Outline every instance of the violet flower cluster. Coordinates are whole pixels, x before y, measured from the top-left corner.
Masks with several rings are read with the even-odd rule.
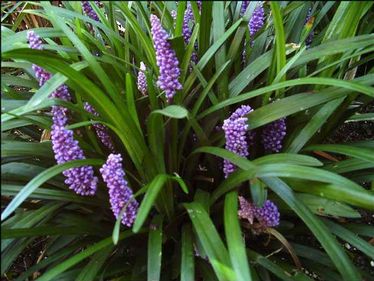
[[[51,78],[51,74],[47,72],[41,67],[37,65],[33,64],[32,66],[33,72],[34,70],[35,75],[39,82],[39,86],[43,86],[45,82]],[[28,31],[27,36],[27,38],[29,42],[29,47],[32,49],[38,50],[42,50],[43,49],[42,45],[42,41],[40,37],[36,35],[34,31]]]
[[[73,131],[65,129],[68,119],[67,115],[69,110],[61,106],[52,106],[53,123],[51,132],[52,148],[54,152],[57,163],[62,164],[74,160],[85,159],[83,152],[78,143],[73,137]],[[94,175],[93,167],[87,166],[80,166],[82,167],[73,168],[66,170],[63,173],[66,178],[65,183],[78,194],[83,195],[95,195],[98,179]],[[66,85],[61,85],[49,96],[52,98],[57,98],[66,101],[70,101],[71,97],[68,89]],[[42,49],[42,42],[39,36],[30,30],[27,34],[30,48],[35,49]],[[41,67],[34,65],[33,68],[41,86],[51,77],[51,74],[47,72]]]
[[[190,22],[194,23],[194,17],[191,5],[189,2],[187,5],[187,8],[184,15],[183,26],[182,35],[183,33],[184,40],[186,45],[188,45],[190,41],[190,39],[192,35],[192,27],[189,26]],[[191,61],[195,64],[197,64],[198,60],[197,52],[198,46],[196,41],[194,45],[194,50],[191,55]],[[190,69],[191,71],[191,66]]]
[[[188,44],[192,35],[192,30],[190,27],[190,22],[193,22],[194,18],[193,12],[192,9],[191,5],[188,1],[186,9],[184,13],[183,23],[182,28],[182,33],[184,40],[185,44]]]
[[[106,163],[102,167],[100,170],[104,181],[107,185],[109,193],[111,208],[116,219],[118,218],[122,209],[125,208],[125,210],[121,219],[122,223],[130,228],[135,220],[138,208],[138,202],[133,198],[133,194],[132,190],[128,187],[128,182],[124,179],[125,173],[122,167],[122,158],[120,154],[110,154],[107,159]]]
[[[182,89],[182,86],[178,80],[180,76],[179,62],[176,56],[175,52],[168,41],[169,36],[165,30],[162,26],[160,21],[157,16],[152,14],[150,17],[151,25],[151,31],[154,44],[154,47],[156,51],[156,59],[160,74],[159,75],[157,83],[161,90],[165,91],[165,94],[168,102],[170,103],[177,91]]]
[[[99,21],[99,18],[97,14],[94,10],[89,2],[90,1],[81,1],[82,8],[85,14],[92,19],[96,21]],[[95,1],[95,3],[98,7],[100,3],[100,1]]]
[[[305,42],[306,44],[307,49],[309,49],[313,40],[314,36],[314,31],[311,31],[308,36]],[[307,25],[311,19],[312,15],[311,12],[312,14],[312,9],[310,8],[309,7],[306,18],[305,19],[304,25]]]
[[[259,224],[258,229],[261,230],[271,227],[275,227],[279,225],[280,219],[280,215],[279,211],[277,207],[274,203],[269,200],[265,200],[263,207],[257,207],[255,204],[248,202],[244,197],[240,196],[239,197],[240,208],[238,212],[238,216],[243,219],[247,219],[251,225],[253,224],[255,218]]]
[[[263,26],[265,22],[265,14],[263,6],[262,5],[257,7],[256,8],[253,13],[249,22],[249,26],[251,41],[253,44],[253,39],[255,35]]]
[[[144,63],[142,62],[140,62],[140,69],[138,73],[137,80],[137,87],[138,89],[144,96],[147,95],[147,81],[145,73],[146,69],[146,67]]]
[[[249,156],[248,147],[247,137],[248,123],[247,125],[248,118],[244,116],[254,110],[248,105],[243,105],[237,109],[229,118],[224,121],[222,128],[224,130],[226,143],[225,148],[230,151],[235,153],[240,156],[245,157]],[[236,168],[234,164],[229,161],[225,159],[223,169],[225,177],[226,178],[232,173],[234,172]]]
[[[92,125],[98,137],[103,145],[113,152],[115,150],[113,142],[108,130],[108,128],[102,124],[97,123]],[[99,116],[99,115],[94,108],[94,107],[87,102],[85,102],[84,105],[84,109],[88,112],[92,114],[97,117]]]
[[[282,142],[286,135],[286,121],[285,117],[275,121],[267,125],[264,129],[262,133],[262,141],[266,152],[280,152],[282,148]]]
[[[265,22],[265,14],[263,6],[261,6],[263,5],[256,7],[249,21],[248,25],[250,33],[250,46],[253,46],[254,42],[254,37],[258,31],[262,28]],[[244,43],[244,49],[242,53],[242,63],[244,64],[246,61],[246,43]],[[243,6],[245,7],[244,12],[242,13],[244,13],[249,3],[244,3],[245,2],[250,2],[248,1],[243,1],[242,8],[242,12],[243,10]]]
[[[75,160],[85,159],[85,157],[82,150],[79,146],[78,141],[74,140],[73,131],[65,129],[65,127],[53,124],[51,133],[52,145],[53,150],[55,154],[55,158],[58,164],[61,164]],[[74,190],[77,194],[85,196],[91,196],[96,193],[98,178],[94,176],[94,169],[90,166],[82,166],[63,171],[63,175],[66,177],[65,183],[70,187],[68,188]]]
[[[243,1],[242,0],[242,4],[240,14],[242,16],[244,15],[247,8],[249,4],[249,1],[247,0]]]
[[[191,4],[188,1],[187,6],[187,7],[184,13],[183,23],[182,28],[182,37],[183,35],[185,45],[189,45],[190,39],[192,35],[192,26],[194,22],[194,17]],[[197,42],[195,42],[194,49],[196,49],[192,52],[191,57],[191,61],[196,64],[198,60],[197,53]],[[174,28],[175,26],[177,16],[177,12],[175,10],[171,11],[171,13],[172,18],[173,16],[174,22]]]

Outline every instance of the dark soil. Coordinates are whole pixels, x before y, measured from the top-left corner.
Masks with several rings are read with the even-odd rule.
[[[358,122],[347,122],[338,127],[326,141],[326,143],[350,143],[369,140],[374,140],[374,121],[360,121]],[[358,113],[374,113],[374,101],[365,106],[361,107]]]
[[[26,246],[25,250],[18,257],[14,262],[5,275],[1,277],[1,281],[8,281],[13,280],[32,266],[38,263],[38,261],[42,255],[44,249],[48,238],[46,237],[36,238],[27,248]]]

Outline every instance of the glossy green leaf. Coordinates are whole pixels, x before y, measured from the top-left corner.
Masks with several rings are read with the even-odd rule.
[[[19,207],[28,196],[41,185],[53,177],[65,170],[76,167],[87,165],[102,165],[104,161],[96,159],[85,159],[83,160],[77,160],[68,162],[60,165],[54,166],[44,171],[27,183],[24,187],[13,199],[1,214],[1,221],[5,220],[17,207]]]
[[[304,149],[305,151],[318,150],[325,151],[342,154],[353,157],[361,159],[369,162],[374,163],[374,155],[372,150],[368,148],[360,147],[355,147],[347,145],[339,144],[325,144],[321,145],[311,145]]]
[[[184,225],[182,229],[181,252],[181,266],[180,273],[181,277],[180,280],[183,281],[194,281],[195,279],[195,269],[194,256],[192,240],[193,239],[192,234],[192,230],[190,225]]]
[[[104,239],[97,243],[89,247],[77,254],[65,260],[61,263],[50,269],[45,272],[42,276],[38,278],[38,281],[43,281],[54,280],[54,278],[63,272],[77,264],[88,257],[101,250],[111,245],[112,241],[112,237],[107,237],[109,238]],[[119,240],[122,240],[132,235],[131,231],[125,231],[120,234]]]
[[[146,194],[141,203],[133,226],[133,230],[134,232],[138,232],[142,226],[148,215],[161,189],[165,184],[168,178],[167,175],[158,175],[153,179],[151,183],[149,183]]]
[[[246,281],[250,281],[252,280],[249,266],[246,254],[246,248],[245,243],[243,239],[238,217],[238,196],[237,192],[231,192],[226,195],[224,211],[224,221],[226,238],[231,262],[236,275],[236,280]]]
[[[369,257],[369,258],[374,259],[374,246],[366,241],[359,237],[354,233],[339,225],[329,220],[325,219],[323,221],[332,232],[333,233],[342,239],[346,241],[355,247]]]
[[[297,200],[292,191],[283,181],[277,178],[270,177],[262,178],[262,179],[274,192],[292,208],[310,229],[314,234],[332,260],[342,276],[343,280],[359,280],[360,276],[357,270],[349,259],[347,255],[343,250],[336,240],[331,234],[326,226],[316,217],[311,213],[307,207],[298,200]]]
[[[228,252],[221,239],[214,225],[209,216],[202,206],[198,203],[189,203],[184,205],[193,224],[195,231],[201,242],[204,249],[207,254],[215,272],[217,277],[220,281],[227,280],[235,280],[235,274],[232,270],[229,256]]]
[[[163,232],[162,219],[160,216],[156,216],[151,223],[148,240],[148,251],[147,274],[147,281],[160,281],[161,269],[162,247],[162,240]]]

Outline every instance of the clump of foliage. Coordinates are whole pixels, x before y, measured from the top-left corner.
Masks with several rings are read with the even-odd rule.
[[[1,275],[8,280],[183,280],[229,281],[268,280],[371,280],[372,273],[358,261],[374,259],[373,228],[368,219],[374,207],[374,143],[371,139],[355,139],[348,143],[334,137],[336,129],[347,123],[372,124],[373,114],[365,111],[374,101],[374,69],[372,65],[374,46],[373,2],[341,2],[177,1],[112,1],[6,2],[2,4],[2,145],[2,224]],[[19,271],[20,257],[29,253],[36,258]]]

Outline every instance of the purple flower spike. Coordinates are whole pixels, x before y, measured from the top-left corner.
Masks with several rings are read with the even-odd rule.
[[[133,192],[129,187],[127,181],[124,179],[125,173],[122,167],[122,158],[120,154],[110,154],[106,162],[100,170],[104,181],[107,185],[109,193],[111,208],[115,217],[118,218],[121,211],[124,206],[127,205],[125,212],[123,214],[122,223],[130,228],[135,220],[138,208],[138,203],[133,197]]]
[[[262,140],[266,152],[279,152],[282,148],[282,142],[284,138],[286,135],[286,121],[285,117],[275,121],[267,125],[264,129],[262,133]]]
[[[73,131],[65,129],[68,119],[68,110],[61,106],[52,106],[52,117],[53,123],[51,132],[52,146],[57,163],[62,164],[74,160],[85,159],[82,149],[79,146],[77,141],[73,137]],[[66,170],[63,173],[66,178],[65,183],[79,195],[95,195],[98,179],[94,175],[93,167],[87,166],[80,166],[82,167],[73,168]],[[66,85],[60,85],[49,97],[60,99],[66,101],[70,101],[71,97],[68,89]],[[41,87],[52,75],[42,68],[36,65],[33,65],[35,75],[39,81]],[[30,48],[42,50],[42,42],[39,36],[32,31],[27,32]]]
[[[147,95],[147,81],[145,73],[146,69],[146,67],[144,63],[142,62],[140,62],[140,69],[138,73],[137,82],[137,87],[138,89],[144,96]]]
[[[256,8],[253,13],[249,22],[249,26],[251,41],[252,42],[255,35],[263,26],[265,22],[265,14],[264,9],[261,4],[261,6],[256,7]]]
[[[174,50],[171,48],[171,44],[168,41],[169,36],[162,26],[160,21],[157,16],[152,14],[150,18],[151,24],[151,31],[156,52],[156,58],[160,73],[158,79],[157,84],[165,93],[168,103],[172,102],[172,100],[177,90],[181,90],[182,86],[178,80],[180,75],[179,63]]]
[[[248,119],[245,115],[252,111],[251,106],[243,105],[235,111],[228,119],[224,120],[224,123],[222,127],[225,133],[226,144],[225,147],[226,149],[235,153],[240,156],[245,157],[249,156],[248,150],[247,133],[248,127],[247,123]],[[223,170],[226,178],[235,171],[236,167],[229,161],[225,159],[224,162],[224,166]]]
[[[187,2],[187,7],[184,13],[184,16],[182,30],[182,35],[184,39],[185,45],[189,45],[190,39],[192,35],[192,27],[190,27],[190,22],[192,22],[191,26],[192,25],[194,24],[194,17],[191,4]],[[191,61],[195,64],[197,64],[198,60],[197,51],[198,46],[196,41],[194,47],[195,51],[191,53]],[[174,28],[176,23],[177,12],[174,10],[171,11],[171,16],[173,17],[174,21]],[[190,70],[192,70],[191,64],[190,66]]]
[[[65,127],[54,124],[51,131],[52,147],[55,154],[55,158],[58,164],[62,164],[71,161],[76,160],[85,159],[82,149],[79,146],[78,141],[74,140],[73,135],[73,131],[63,128]],[[94,195],[96,191],[98,179],[94,176],[94,172],[92,166],[80,166],[82,167],[72,168],[64,171],[63,174],[68,178],[64,181],[69,187],[70,189],[74,190],[77,194],[86,196],[87,195]]]
[[[249,220],[250,225],[254,223],[255,217],[259,224],[253,229],[255,233],[259,233],[270,227],[275,227],[279,225],[280,219],[280,215],[279,211],[277,207],[274,203],[269,200],[265,200],[263,207],[258,207],[252,203],[248,202],[243,196],[239,196],[240,208],[238,212],[239,219],[240,218]]]
[[[115,150],[114,147],[113,142],[110,135],[109,134],[108,128],[102,124],[96,123],[98,124],[93,124],[93,127],[96,133],[103,145],[113,152]],[[96,111],[93,106],[86,102],[84,105],[84,109],[95,116],[99,116],[99,115]]]
[[[275,227],[279,225],[280,218],[280,214],[277,207],[274,203],[269,200],[266,200],[263,207],[259,208],[260,207],[255,207],[255,216],[262,226],[266,228],[271,227]]]
[[[82,8],[85,14],[92,19],[96,21],[99,21],[99,18],[97,14],[94,10],[89,2],[90,1],[81,1]],[[95,1],[95,3],[98,7],[100,5],[100,1]]]
[[[252,48],[254,40],[253,42],[254,37],[259,30],[263,27],[265,20],[265,16],[264,9],[261,4],[261,6],[256,7],[256,8],[253,13],[248,24],[249,29],[250,33],[250,45]],[[245,64],[246,60],[246,42],[244,42],[244,49],[242,53],[242,63]],[[243,1],[241,13],[243,15],[249,3],[244,3],[250,1]]]
[[[33,64],[32,66],[33,72],[34,70],[35,75],[39,82],[39,86],[43,86],[45,82],[51,78],[51,74],[47,72],[41,67],[37,65]],[[38,50],[42,50],[43,49],[42,45],[42,41],[40,37],[33,31],[28,31],[27,34],[27,38],[29,42],[29,47],[32,49]]]
[[[242,4],[240,14],[242,16],[244,15],[249,4],[249,1],[242,1]]]
[[[29,47],[32,49],[42,50],[43,49],[42,45],[42,41],[40,37],[33,31],[28,31],[27,34],[27,38],[29,42]]]
[[[187,5],[187,7],[184,13],[184,16],[182,29],[182,33],[184,40],[185,44],[188,44],[192,35],[192,30],[189,25],[191,21],[192,23],[194,19],[194,17],[191,5],[189,2]]]

